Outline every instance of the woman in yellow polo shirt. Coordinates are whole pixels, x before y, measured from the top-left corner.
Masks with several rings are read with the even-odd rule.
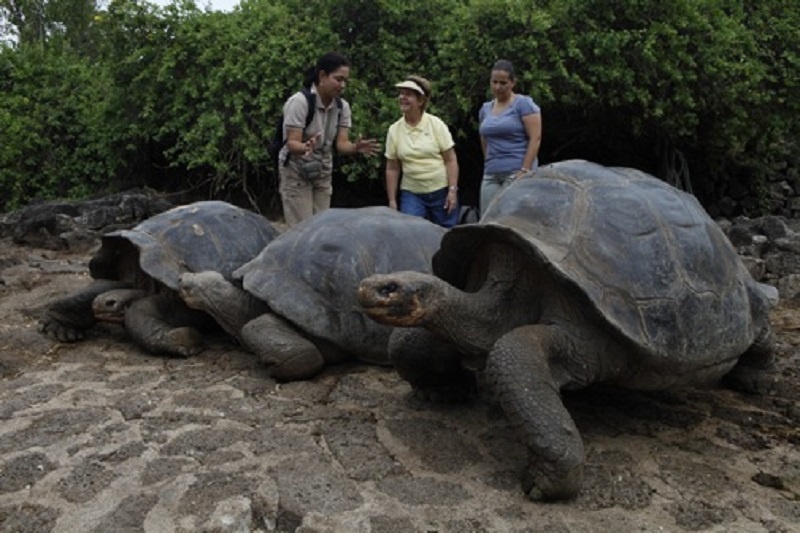
[[[404,116],[391,125],[387,135],[385,155],[387,159],[385,176],[389,206],[394,209],[398,209],[397,191],[400,182],[399,210],[404,213],[423,217],[444,227],[453,227],[458,221],[458,166],[452,136],[446,124],[437,117],[424,111],[431,95],[430,81],[418,76],[410,76],[394,86],[399,89],[398,102]]]

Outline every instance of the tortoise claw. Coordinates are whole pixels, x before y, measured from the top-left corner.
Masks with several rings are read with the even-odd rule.
[[[523,491],[531,501],[543,501],[547,499],[544,493],[535,483],[532,475],[528,472],[526,472],[523,479],[522,484]]]
[[[171,330],[167,336],[167,344],[172,347],[171,352],[178,356],[185,357],[196,355],[204,349],[202,336],[195,328],[189,327],[182,327]]]
[[[780,373],[775,369],[770,369],[766,370],[742,367],[738,367],[722,378],[722,383],[728,388],[735,391],[747,394],[754,394],[766,396],[774,392],[781,377]]]
[[[583,468],[581,464],[570,466],[557,464],[547,467],[545,463],[530,463],[523,475],[522,489],[531,501],[546,501],[567,500],[575,498],[578,494],[583,483]]]
[[[51,317],[46,316],[39,320],[38,331],[59,342],[72,343],[85,339],[85,334],[84,330],[68,326]]]

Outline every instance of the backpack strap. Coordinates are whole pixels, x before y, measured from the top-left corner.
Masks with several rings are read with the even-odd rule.
[[[305,129],[309,126],[313,120],[316,112],[316,93],[313,93],[308,87],[304,87],[300,90],[306,98],[307,102],[307,113],[305,123]]]
[[[307,104],[307,112],[304,129],[310,125],[315,115],[316,109],[316,94],[311,91],[309,87],[303,87],[300,92],[305,96]],[[287,166],[292,153],[288,151],[284,161],[283,166]],[[283,139],[283,146],[288,142],[288,139]]]
[[[312,92],[309,87],[303,87],[300,92],[306,97],[307,105],[307,112],[304,129],[310,125],[314,118],[316,111],[316,93]],[[335,98],[339,114],[341,114],[343,106],[341,97],[337,96]],[[287,153],[284,163],[285,167],[288,163],[291,153]],[[288,141],[284,140],[284,144]],[[337,117],[337,124],[338,122],[338,115]]]
[[[312,122],[316,112],[316,93],[313,93],[308,87],[304,87],[300,90],[305,96],[307,100],[308,110],[305,122],[306,129]],[[338,111],[341,113],[343,107],[342,98],[336,95],[335,99]]]

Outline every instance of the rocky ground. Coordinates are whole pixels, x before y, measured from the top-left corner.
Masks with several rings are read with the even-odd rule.
[[[486,396],[464,405],[433,405],[414,399],[408,386],[389,369],[356,364],[330,368],[312,381],[277,384],[245,353],[219,338],[202,355],[184,360],[159,358],[142,353],[115,326],[97,326],[82,344],[57,344],[36,332],[36,320],[45,304],[87,282],[88,252],[54,251],[18,245],[3,237],[0,248],[0,530],[11,532],[193,532],[197,531],[404,532],[506,532],[685,531],[800,532],[800,428],[800,307],[789,301],[772,312],[781,351],[775,380],[768,394],[756,397],[718,388],[647,393],[596,389],[565,397],[585,441],[588,458],[585,487],[579,498],[569,503],[541,504],[526,500],[517,478],[525,462],[525,451],[497,406]]]

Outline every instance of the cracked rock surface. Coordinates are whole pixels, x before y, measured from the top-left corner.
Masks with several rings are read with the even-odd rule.
[[[95,326],[84,342],[69,345],[54,342],[38,334],[35,322],[44,305],[86,283],[88,254],[17,246],[8,238],[0,239],[0,532],[261,532],[508,532],[685,531],[800,532],[800,308],[788,301],[772,312],[780,349],[776,378],[763,396],[747,395],[716,387],[647,393],[595,388],[564,396],[585,441],[587,456],[584,489],[576,501],[546,505],[526,500],[518,480],[526,460],[525,450],[498,406],[486,395],[463,405],[434,405],[414,399],[407,384],[390,369],[351,364],[329,367],[312,381],[276,384],[249,355],[223,339],[213,339],[208,349],[192,359],[159,358],[143,353],[115,326]]]

